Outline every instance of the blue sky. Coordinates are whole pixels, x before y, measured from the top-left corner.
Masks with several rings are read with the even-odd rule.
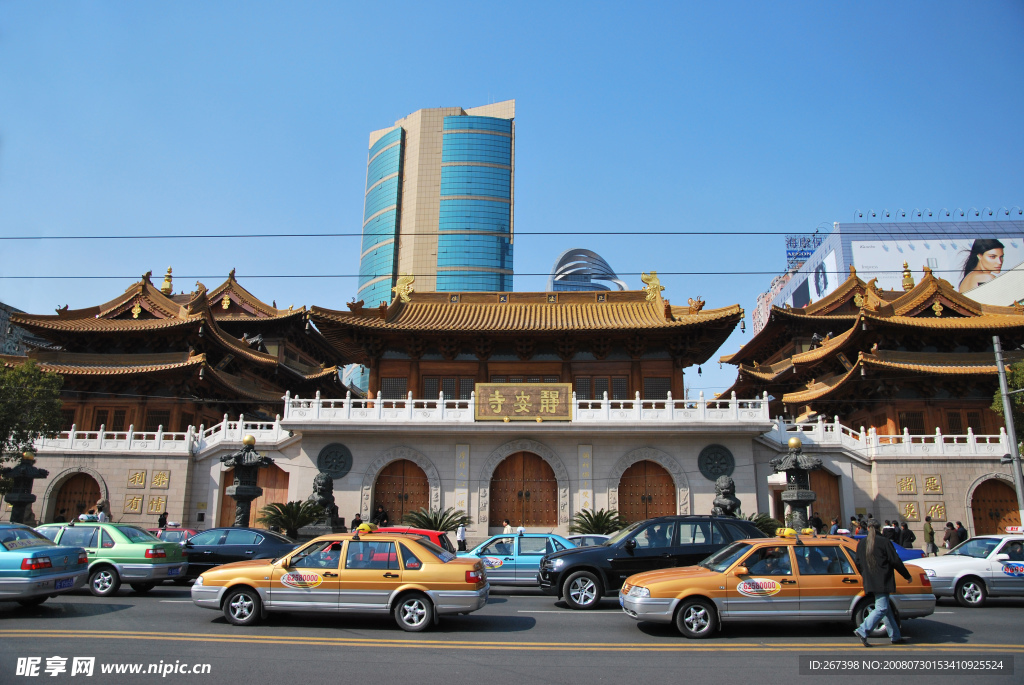
[[[579,245],[597,250],[621,273],[711,271],[707,276],[665,276],[666,296],[678,305],[699,294],[710,308],[740,302],[749,312],[771,276],[738,272],[779,272],[785,262],[782,232],[812,232],[819,224],[851,221],[856,209],[1024,206],[1024,3],[867,2],[855,3],[259,3],[1,2],[0,7],[0,236],[360,232],[368,134],[419,108],[517,100],[515,265],[517,274],[546,274],[560,251]],[[212,288],[235,266],[244,285],[269,302],[342,308],[355,292],[355,278],[254,279],[253,275],[352,275],[358,270],[359,239],[335,238],[0,242],[0,302],[43,314],[59,305],[88,306],[112,298],[145,271],[176,270],[175,290],[190,290],[198,277]],[[731,383],[735,372],[709,363],[691,385],[711,393]],[[11,280],[24,275],[125,277],[113,280]],[[545,276],[516,275],[516,290],[543,290]],[[719,352],[731,353],[751,336],[737,331]],[[642,231],[703,231],[701,236],[642,236]],[[720,236],[720,231],[756,231],[768,235]],[[526,234],[575,230],[580,236]],[[622,235],[587,237],[592,230]],[[624,277],[636,289],[639,276]]]

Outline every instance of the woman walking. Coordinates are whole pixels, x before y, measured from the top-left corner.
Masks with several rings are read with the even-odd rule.
[[[874,595],[875,604],[873,609],[854,633],[861,641],[865,647],[870,647],[867,637],[883,618],[891,644],[900,644],[906,641],[901,635],[891,603],[890,595],[895,594],[895,582],[894,573],[899,572],[908,582],[912,579],[910,574],[898,556],[893,546],[880,532],[880,527],[877,521],[872,521],[872,525],[868,527],[867,537],[859,541],[857,547],[857,560],[862,572],[865,592]]]

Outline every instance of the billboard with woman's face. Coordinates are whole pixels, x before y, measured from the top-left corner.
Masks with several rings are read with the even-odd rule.
[[[993,279],[1024,261],[1024,237],[1011,237],[967,239],[963,238],[901,241],[852,241],[851,246],[851,258],[859,276],[864,280],[875,278],[880,289],[902,291],[903,263],[907,263],[916,280],[919,280],[924,266],[931,268],[934,275],[950,282],[959,292],[966,293],[980,285]]]

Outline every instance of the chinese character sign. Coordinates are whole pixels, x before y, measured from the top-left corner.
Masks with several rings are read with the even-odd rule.
[[[897,491],[899,495],[912,495],[917,494],[916,479],[914,475],[908,475],[906,476],[898,476],[896,480]]]
[[[927,515],[931,517],[935,521],[946,521],[946,511],[944,502],[926,502],[925,505],[927,508]]]
[[[926,475],[924,478],[924,492],[926,495],[933,494],[942,494],[942,483],[940,475]]]
[[[149,499],[147,513],[152,514],[161,514],[166,508],[166,497],[162,496],[150,496]]]
[[[905,502],[901,503],[901,514],[904,520],[911,522],[916,521],[920,521],[920,512],[917,502]]]
[[[486,420],[511,421],[518,420],[555,420],[564,421],[571,420],[571,410],[572,386],[568,383],[556,383],[503,384],[490,383],[476,385],[475,391],[476,395],[475,420]]]
[[[126,495],[123,511],[125,514],[131,513],[139,514],[142,512],[143,496],[141,495]]]
[[[127,488],[141,488],[145,487],[146,479],[146,470],[138,470],[129,472],[127,484]]]
[[[156,489],[166,489],[169,487],[170,473],[169,471],[154,471],[151,482],[151,486]]]

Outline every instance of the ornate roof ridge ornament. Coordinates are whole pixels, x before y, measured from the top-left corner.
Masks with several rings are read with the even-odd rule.
[[[904,260],[903,265],[904,270],[902,284],[904,291],[911,291],[915,286],[915,282],[911,272],[908,266],[908,262]]]
[[[414,291],[412,285],[414,281],[414,276],[410,274],[403,274],[397,279],[396,286],[391,290],[401,302],[406,303],[410,302],[410,296]]]
[[[647,285],[642,289],[647,293],[645,301],[652,301],[659,297],[661,293],[666,288],[660,284],[660,280],[657,276],[657,271],[652,270],[650,275],[642,272],[640,280]]]
[[[172,295],[172,269],[169,265],[160,290],[163,294],[168,296]]]

